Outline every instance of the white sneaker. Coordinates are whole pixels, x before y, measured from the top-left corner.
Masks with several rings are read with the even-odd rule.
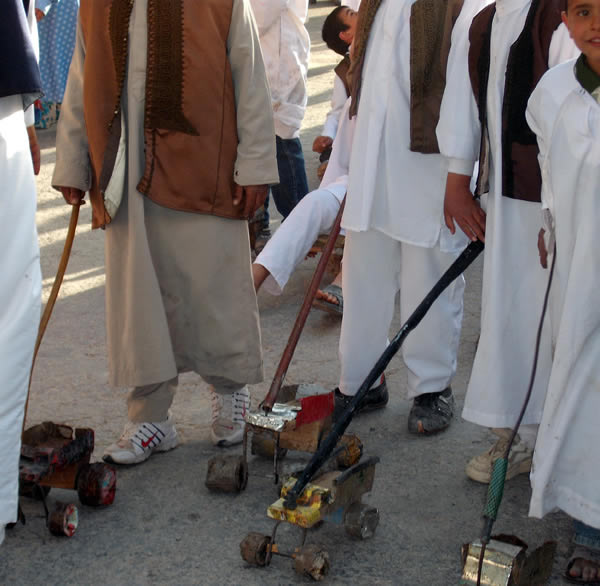
[[[212,388],[212,414],[211,437],[213,444],[220,447],[226,447],[241,443],[243,440],[245,422],[244,417],[246,413],[250,408],[250,394],[246,385],[243,388],[229,395],[221,395],[217,393]]]
[[[491,477],[493,465],[496,459],[504,457],[510,434],[502,434],[496,443],[486,452],[471,459],[466,466],[465,471],[467,476],[473,480],[485,484],[489,484]],[[517,434],[509,455],[506,481],[520,474],[527,473],[531,470],[533,450],[524,443]]]
[[[105,461],[118,464],[135,464],[145,461],[154,452],[162,452],[170,450],[176,447],[178,442],[176,429],[170,418],[166,421],[154,423],[136,423],[128,422],[120,439],[105,450],[103,457]]]

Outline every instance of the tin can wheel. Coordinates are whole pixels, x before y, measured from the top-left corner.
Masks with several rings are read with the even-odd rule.
[[[78,526],[78,508],[73,504],[66,504],[57,502],[54,511],[49,514],[48,521],[48,528],[51,534],[57,536],[61,536],[72,537],[76,531]]]
[[[248,563],[254,566],[263,567],[267,565],[267,557],[269,545],[271,544],[271,537],[257,532],[251,532],[244,538],[240,544],[240,552],[243,559]]]
[[[266,433],[252,433],[251,446],[251,454],[259,456],[266,459],[273,460],[276,448],[276,441],[272,434],[264,432]],[[287,453],[287,448],[278,448],[277,457],[278,460],[284,459]]]
[[[373,537],[379,522],[379,512],[377,508],[361,503],[354,503],[347,510],[344,520],[344,524],[346,532],[349,536],[362,540],[368,539]]]
[[[81,466],[76,481],[76,487],[79,498],[82,504],[96,507],[103,506],[107,506],[113,503],[116,491],[116,471],[111,467],[103,463],[94,463]]]
[[[310,544],[300,548],[294,557],[294,569],[299,575],[307,576],[316,581],[322,581],[329,572],[330,567],[329,555],[320,545]]]
[[[248,479],[248,468],[246,460],[243,456],[217,456],[210,459],[208,463],[206,479],[205,484],[209,490],[222,492],[237,493],[243,491],[246,487]]]

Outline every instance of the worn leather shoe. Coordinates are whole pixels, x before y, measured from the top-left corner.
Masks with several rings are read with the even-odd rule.
[[[355,412],[355,415],[383,408],[388,403],[389,397],[386,381],[384,376],[382,376],[381,384],[369,390],[366,395],[359,404]],[[335,390],[335,405],[333,415],[333,421],[335,422],[353,399],[353,396],[342,394],[338,387]]]
[[[434,434],[447,428],[450,424],[453,416],[454,408],[454,400],[451,388],[448,387],[442,391],[434,393],[428,393],[415,397],[408,419],[408,429],[410,433],[419,434]]]

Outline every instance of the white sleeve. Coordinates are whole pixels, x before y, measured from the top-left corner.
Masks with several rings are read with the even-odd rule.
[[[286,10],[290,0],[250,0],[251,6],[258,29],[259,33],[261,37],[272,27],[278,22],[284,10]]]
[[[539,150],[538,159],[542,177],[542,189],[541,196],[543,210],[552,210],[553,204],[551,192],[548,180],[546,161],[553,126],[552,122],[555,116],[557,108],[552,97],[552,92],[547,92],[543,79],[534,90],[529,99],[526,114],[526,119],[529,126],[536,135]],[[551,216],[547,211],[544,215],[544,222],[547,232],[551,227]]]
[[[351,100],[347,98],[340,116],[340,122],[337,134],[333,143],[331,155],[327,167],[319,188],[326,188],[330,183],[339,182],[340,178],[347,176],[349,172],[349,167],[356,122],[356,117],[349,119],[348,112]]]
[[[345,87],[342,81],[336,73],[334,81],[331,102],[331,108],[327,115],[323,128],[322,135],[334,139],[336,135],[338,127],[340,115],[348,96],[347,96]]]
[[[564,23],[561,23],[559,27],[554,31],[549,48],[548,66],[551,68],[565,61],[578,57],[580,53],[571,37],[567,28]]]
[[[471,176],[478,157],[481,133],[477,105],[473,94],[468,65],[469,41],[469,30],[474,16],[488,4],[489,0],[466,0],[453,29],[446,75],[446,86],[441,105],[440,118],[436,131],[440,151],[448,160],[450,172]]]
[[[259,41],[259,36],[248,0],[234,0],[233,5],[232,17],[227,44],[229,61],[231,68],[235,92],[238,139],[237,157],[235,165],[234,177],[237,185],[257,185],[278,183],[279,179],[277,171],[275,133],[270,93]]]
[[[53,187],[73,187],[87,192],[91,185],[91,172],[87,134],[84,116],[83,97],[83,84],[85,53],[85,43],[80,20],[78,20],[76,42],[71,63],[56,134],[56,162],[52,182]]]

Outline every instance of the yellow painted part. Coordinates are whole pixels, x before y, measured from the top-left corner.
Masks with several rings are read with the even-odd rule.
[[[332,496],[330,490],[313,484],[308,484],[303,493],[297,502],[298,504],[295,509],[287,509],[284,504],[284,499],[288,492],[294,486],[296,479],[291,477],[282,488],[281,493],[281,498],[271,505],[268,509],[267,513],[269,517],[278,520],[282,520],[299,526],[305,528],[310,528],[321,520],[321,512],[323,507],[332,501]]]
[[[321,518],[321,502],[315,502],[309,505],[299,506],[295,509],[287,509],[284,504],[283,497],[268,507],[267,513],[270,518],[280,521],[284,521],[305,528],[309,528],[315,525]]]

